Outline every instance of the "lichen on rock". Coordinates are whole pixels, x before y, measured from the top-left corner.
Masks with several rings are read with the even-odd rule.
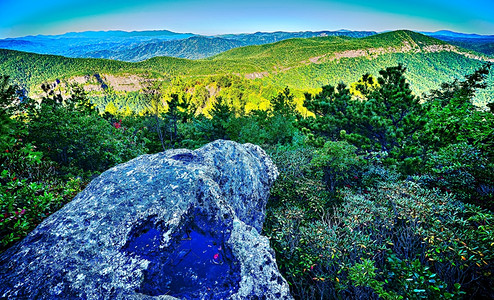
[[[93,181],[69,203],[42,223],[25,239],[0,255],[0,298],[53,299],[247,299],[291,299],[288,285],[279,272],[268,239],[260,235],[265,214],[265,207],[271,185],[278,175],[275,165],[259,146],[219,140],[194,151],[183,149],[167,151],[151,155],[144,155],[106,171]]]

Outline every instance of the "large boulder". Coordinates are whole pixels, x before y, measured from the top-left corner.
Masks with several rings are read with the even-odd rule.
[[[280,274],[267,238],[260,235],[270,186],[277,177],[276,167],[260,147],[250,144],[241,145],[231,141],[216,141],[194,151],[182,149],[142,156],[104,172],[69,203],[42,223],[24,240],[0,255],[0,298],[43,299],[285,299],[291,299],[286,281]]]

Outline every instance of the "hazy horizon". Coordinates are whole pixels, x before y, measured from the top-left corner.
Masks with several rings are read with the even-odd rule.
[[[327,32],[350,31],[364,31],[382,33],[403,30],[409,30],[419,32],[433,32],[446,31],[459,33],[466,34],[473,34],[482,35],[475,33],[469,33],[442,29],[433,31],[421,30],[419,31],[406,28],[379,31],[371,30],[351,30],[343,28],[331,30],[327,29],[315,30],[301,30],[297,31],[293,30],[291,31],[279,30],[267,31],[245,32],[234,32],[236,33],[227,32],[215,34],[208,35],[204,34],[200,34],[193,32],[181,32],[173,31],[166,29],[154,29],[132,30],[122,30],[118,29],[100,30],[74,31],[70,31],[61,33],[53,34],[36,34],[14,37],[0,38],[1,39],[14,39],[26,37],[41,36],[61,36],[67,34],[75,33],[96,32],[124,32],[128,33],[135,32],[152,32],[167,31],[179,34],[191,34],[204,36],[209,37],[219,36],[233,34],[245,34],[266,33],[285,32],[289,33],[304,32],[322,32],[327,31]]]
[[[289,32],[308,31],[335,31],[343,29],[355,31],[375,31],[379,32],[403,29],[434,32],[440,30],[489,35],[494,34],[494,2],[487,0],[465,2],[458,0],[450,1],[442,0],[426,1],[422,0],[397,2],[391,0],[369,1],[360,0],[348,2],[337,0],[326,1],[320,0],[307,0],[302,3],[294,0],[279,0],[269,1],[253,0],[247,3],[234,3],[224,0],[205,1],[193,0],[150,0],[146,1],[130,0],[110,0],[106,1],[88,0],[53,0],[49,2],[41,2],[34,0],[2,0],[0,4],[0,38],[19,37],[34,35],[56,35],[72,32],[121,30],[126,31],[166,30],[175,32],[208,35],[285,31]]]

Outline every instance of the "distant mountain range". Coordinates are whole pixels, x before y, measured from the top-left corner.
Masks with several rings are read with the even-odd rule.
[[[165,30],[159,31],[136,31],[132,32],[118,31],[92,31],[77,33],[68,33],[61,35],[43,35],[4,39],[0,39],[0,48],[43,54],[48,54],[79,58],[101,58],[133,62],[141,61],[158,56],[166,56],[191,59],[198,59],[210,57],[231,49],[246,46],[267,44],[294,38],[307,38],[331,36],[342,36],[354,38],[360,38],[378,34],[373,31],[352,31],[346,30],[332,31],[276,32],[260,32],[249,34],[229,34],[214,36],[203,36],[190,33],[177,33]],[[449,31],[438,31],[436,32],[422,32],[422,33],[461,47],[489,55],[494,55],[494,36],[458,33]]]
[[[234,48],[252,45],[262,45],[292,38],[307,38],[327,36],[345,36],[359,38],[376,34],[376,32],[368,31],[348,31],[344,30],[338,31],[302,32],[281,32],[265,33],[261,32],[250,34],[231,34],[215,36],[204,36],[188,33],[178,33],[164,30],[158,31],[126,32],[122,31],[68,33],[62,35],[44,36],[43,35],[4,39],[0,40],[0,48],[40,54],[48,54],[79,58],[102,58],[133,62],[140,61],[158,56],[166,56],[193,59],[207,58]]]
[[[378,33],[374,31],[359,31],[339,30],[337,31],[320,31],[314,32],[310,31],[298,32],[281,32],[281,31],[269,33],[264,32],[260,32],[249,34],[233,34],[221,35],[217,37],[235,40],[242,42],[244,46],[253,45],[261,45],[266,44],[273,43],[284,40],[294,38],[311,38],[315,37],[338,36],[343,36],[355,38],[360,38],[370,36]]]
[[[456,38],[461,39],[477,39],[494,38],[494,35],[486,35],[470,34],[455,32],[447,30],[439,30],[441,31],[431,32],[419,32],[421,33],[430,36],[434,36],[447,38],[454,39]]]
[[[89,54],[101,51],[117,51],[130,48],[148,43],[162,42],[186,39],[196,35],[188,33],[179,33],[163,30],[161,31],[137,31],[133,32],[117,31],[92,31],[77,33],[68,33],[61,35],[45,35],[29,36],[17,38],[0,39],[0,48],[43,54],[59,55],[69,57],[94,57]]]
[[[451,44],[467,49],[479,52],[485,54],[490,55],[494,55],[494,35],[489,35],[467,34],[443,30],[444,31],[430,32],[424,32],[422,33],[447,42]]]
[[[165,56],[192,59],[197,59],[210,57],[233,48],[244,46],[242,42],[235,40],[215,37],[195,36],[183,39],[165,40],[152,40],[123,47],[93,51],[84,53],[81,57],[96,58],[102,58],[133,62],[141,61],[158,56]]]
[[[293,38],[308,38],[330,36],[343,36],[355,38],[360,38],[378,34],[373,31],[352,31],[346,30],[332,31],[276,32],[260,32],[249,34],[228,34],[213,36],[203,36],[190,33],[177,33],[165,30],[158,31],[136,31],[132,32],[118,31],[91,31],[76,33],[68,33],[60,35],[43,35],[14,38],[0,39],[0,49],[8,49],[41,54],[48,54],[79,58],[101,58],[133,62],[141,61],[158,56],[166,56],[191,59],[198,59],[210,57],[231,49],[246,46],[267,44]],[[438,31],[436,32],[422,32],[422,33],[461,47],[489,55],[494,55],[494,35],[487,36],[482,35],[458,33],[449,31]]]

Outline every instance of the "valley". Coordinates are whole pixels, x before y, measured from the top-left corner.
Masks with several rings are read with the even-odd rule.
[[[341,36],[330,36],[288,39],[269,44],[240,47],[223,52],[212,57],[194,60],[170,57],[154,57],[138,62],[126,62],[115,60],[83,58],[69,58],[60,56],[44,55],[7,50],[0,50],[0,70],[20,84],[34,97],[43,94],[40,87],[42,83],[54,83],[58,79],[62,84],[59,88],[66,91],[69,85],[75,82],[82,85],[97,101],[104,92],[105,85],[122,94],[140,91],[142,81],[148,78],[161,81],[171,90],[170,84],[175,78],[182,77],[191,84],[183,88],[190,91],[194,89],[194,80],[208,86],[205,78],[217,76],[240,76],[246,86],[258,86],[262,89],[281,89],[286,86],[295,91],[300,107],[304,92],[311,91],[328,84],[336,85],[339,81],[350,83],[358,81],[361,75],[368,72],[377,76],[377,71],[387,66],[402,64],[408,68],[407,76],[413,91],[418,95],[439,87],[440,83],[460,78],[486,62],[493,62],[493,57],[452,45],[440,40],[415,32],[403,30],[359,37]],[[492,85],[488,89],[479,93],[476,99],[477,105],[485,105],[488,101],[488,95],[494,91]],[[266,98],[261,97],[253,102],[267,102]],[[208,99],[215,96],[208,94]]]

